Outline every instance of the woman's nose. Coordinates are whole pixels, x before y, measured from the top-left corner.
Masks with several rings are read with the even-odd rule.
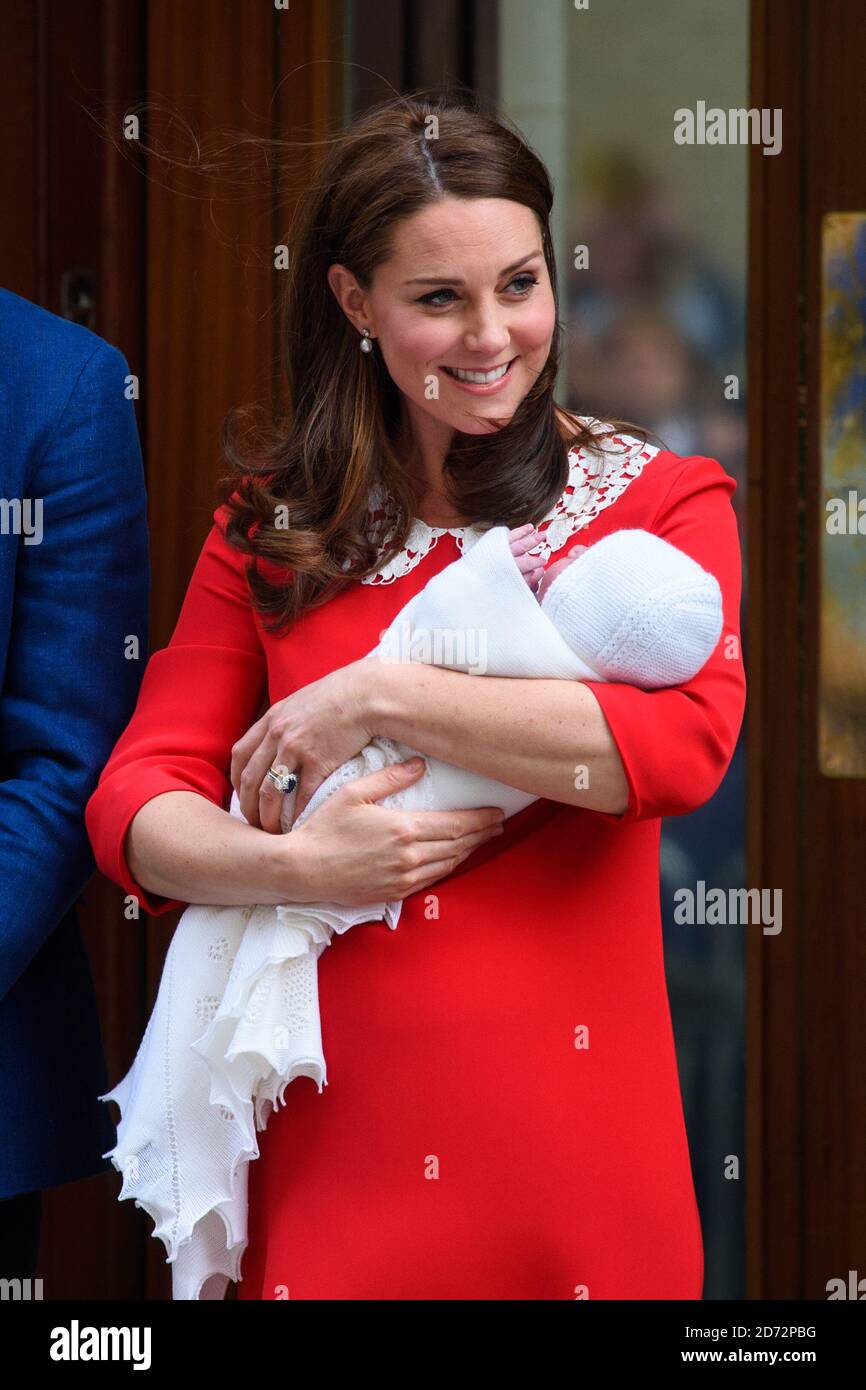
[[[494,355],[509,344],[510,334],[504,318],[498,309],[487,308],[478,311],[472,323],[465,333],[465,343],[468,351],[489,356]]]

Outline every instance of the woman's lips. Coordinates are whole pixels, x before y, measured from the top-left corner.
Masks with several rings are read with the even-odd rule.
[[[444,373],[449,381],[459,388],[474,394],[486,395],[494,393],[503,388],[505,384],[509,382],[512,368],[517,358],[513,358],[508,364],[506,371],[498,379],[488,383],[478,383],[464,381],[453,375],[451,370],[443,366]]]

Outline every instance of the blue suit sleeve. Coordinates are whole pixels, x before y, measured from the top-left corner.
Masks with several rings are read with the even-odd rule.
[[[147,657],[147,625],[150,578],[143,465],[133,405],[124,393],[129,369],[121,352],[101,342],[81,369],[47,443],[31,463],[27,485],[32,508],[32,539],[19,535],[8,655],[0,702],[0,999],[9,991],[82,892],[95,868],[83,811],[112,748],[132,712]]]

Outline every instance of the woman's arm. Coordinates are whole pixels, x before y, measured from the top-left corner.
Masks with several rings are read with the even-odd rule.
[[[629,787],[617,747],[591,686],[562,679],[480,677],[420,663],[381,663],[370,660],[367,688],[368,720],[377,733],[398,740],[423,753],[544,798],[613,814],[625,812]]]
[[[291,835],[275,835],[226,811],[232,788],[228,775],[233,743],[250,724],[266,688],[266,664],[246,585],[244,556],[225,541],[222,509],[218,509],[192,576],[169,647],[154,653],[145,671],[134,715],[116,744],[84,812],[98,867],[154,916],[193,902],[226,905],[334,900],[354,905],[401,899],[445,875],[499,829],[503,814],[495,808],[412,814],[377,805],[421,774],[402,763],[362,777],[333,797]],[[369,740],[361,733],[359,749]]]
[[[177,790],[156,795],[135,813],[125,837],[124,854],[132,878],[149,893],[174,901],[227,905],[305,901],[306,882],[298,853],[299,838],[290,836],[275,837],[229,814],[197,792]]]
[[[394,764],[360,778],[334,795],[291,834],[272,835],[222,811],[199,794],[184,791],[156,795],[134,815],[126,839],[127,868],[149,892],[203,904],[240,905],[336,901],[355,906],[401,899],[443,878],[489,838],[502,832],[500,810],[426,811],[414,815],[380,806],[379,801],[406,787],[421,774],[423,763],[419,758],[414,769],[411,762]]]
[[[623,513],[687,555],[717,580],[722,597],[722,633],[713,653],[693,678],[673,687],[646,691],[625,682],[527,679],[469,675],[420,663],[378,662],[368,656],[341,667],[271,706],[232,748],[231,775],[246,819],[273,834],[279,830],[281,799],[266,777],[268,766],[279,762],[300,775],[293,812],[297,819],[326,777],[377,735],[390,736],[423,753],[538,796],[581,807],[616,822],[684,814],[705,803],[719,786],[733,754],[745,709],[745,680],[739,634],[741,563],[736,517],[730,499],[736,484],[717,461],[699,456],[682,459],[669,453],[658,486],[659,500],[652,520]]]
[[[745,705],[745,679],[739,633],[741,562],[736,516],[729,500],[736,484],[715,460],[695,456],[684,461],[648,528],[688,555],[717,579],[722,593],[723,623],[721,638],[710,658],[693,679],[673,688],[645,691],[626,683],[478,677],[421,664],[381,663],[367,678],[368,721],[375,732],[401,740],[419,751],[543,797],[586,808],[617,822],[688,813],[708,800],[721,782],[735,748]],[[575,770],[584,765],[587,785],[575,787]]]
[[[198,828],[208,816],[208,830],[241,842],[244,823],[223,828],[232,787],[227,777],[230,744],[255,716],[267,687],[266,663],[246,591],[243,556],[225,543],[221,509],[216,510],[212,529],[199,554],[169,645],[151,655],[143,676],[133,717],[119,738],[85,808],[85,818],[98,869],[138,900],[141,908],[157,916],[192,901],[177,880],[178,892],[167,896],[154,886],[163,876],[176,882],[176,872],[163,873],[167,865],[176,869],[184,854],[192,869],[195,845],[202,861],[207,853],[196,828],[188,846],[181,836],[155,874],[138,836],[139,826],[169,823],[190,808]],[[218,877],[225,874],[227,866],[212,852],[207,856]],[[131,847],[145,880],[134,875],[125,855]],[[130,845],[130,830],[135,819],[136,833]],[[152,834],[146,838],[149,851],[156,837]]]

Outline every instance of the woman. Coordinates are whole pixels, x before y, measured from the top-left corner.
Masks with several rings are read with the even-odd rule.
[[[285,307],[289,415],[272,443],[247,459],[226,433],[232,467],[169,646],[150,659],[136,710],[87,808],[98,866],[156,914],[186,903],[405,900],[398,931],[373,922],[351,932],[321,957],[319,988],[331,1082],[323,1095],[299,1078],[261,1136],[261,1156],[250,1168],[250,1239],[238,1292],[241,1299],[528,1299],[701,1297],[703,1258],[664,976],[659,901],[659,818],[702,805],[722,780],[742,721],[745,687],[738,637],[740,564],[731,479],[713,459],[683,458],[569,415],[553,401],[559,335],[549,219],[553,195],[545,169],[513,129],[465,105],[416,97],[394,101],[360,119],[331,149],[294,225]],[[649,529],[689,554],[720,581],[726,621],[717,651],[691,683],[648,693],[626,684],[474,677],[439,667],[362,660],[403,603],[458,555],[465,526],[537,524],[535,581],[574,544],[627,528]],[[409,815],[374,804],[417,773],[408,765],[379,772],[336,793],[291,835],[278,834],[283,768],[298,775],[295,817],[327,776],[377,733],[542,797],[501,827],[498,809]],[[233,784],[248,824],[225,814]]]

